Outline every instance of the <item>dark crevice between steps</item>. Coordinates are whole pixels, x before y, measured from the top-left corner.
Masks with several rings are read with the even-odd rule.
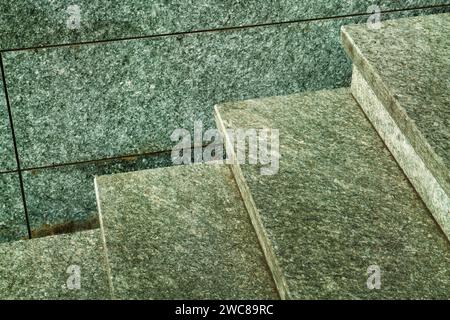
[[[32,239],[65,234],[76,233],[76,232],[92,230],[97,229],[100,227],[98,215],[96,214],[91,217],[87,219],[78,221],[70,221],[54,225],[44,225],[39,228],[35,229],[31,229],[31,235]]]
[[[30,233],[32,239],[58,235],[67,234],[96,229],[100,228],[99,219],[97,211],[93,207],[88,210],[92,210],[88,217],[78,220],[69,220],[55,224],[48,224],[40,225],[36,228],[31,228]],[[106,163],[118,160],[128,162],[126,161],[135,162],[139,157],[146,156],[170,155],[172,151],[165,151],[144,155],[128,156],[105,160],[97,160],[80,163],[61,165],[54,167],[48,167],[44,169],[56,169],[67,166],[102,165]],[[96,169],[96,175],[111,175],[123,173],[139,171],[167,167],[164,165],[153,168],[145,168],[134,170],[130,167],[126,167],[125,170],[121,170],[109,172],[102,171],[100,167]],[[197,149],[192,146],[190,150],[192,156],[190,161],[194,162],[195,160],[194,150]],[[32,175],[37,175],[39,169],[27,169],[21,171],[30,171]],[[204,148],[209,145],[205,143],[201,148],[204,152]],[[92,193],[94,193],[94,189],[92,189]]]

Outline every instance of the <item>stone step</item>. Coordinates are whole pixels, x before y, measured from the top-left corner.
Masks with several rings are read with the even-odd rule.
[[[276,299],[278,295],[256,235],[238,189],[229,168],[225,166],[201,165],[188,165],[107,176],[96,177],[95,182],[100,214],[100,222],[109,265],[110,284],[114,299]]]
[[[353,94],[376,129],[446,234],[450,239],[450,53],[450,13],[423,17],[409,18],[383,22],[381,30],[372,30],[363,25],[345,26],[342,30],[342,38],[344,46],[354,64],[352,87]]]
[[[270,266],[282,298],[293,299],[343,298],[356,299],[449,298],[448,283],[450,275],[450,246],[445,236],[367,119],[347,88],[335,90],[225,104],[215,107],[217,124],[225,138],[233,171]],[[237,152],[232,137],[237,136],[236,129],[279,129],[279,169],[271,172],[260,169],[276,168],[277,150],[271,150],[273,165],[259,161],[257,165],[237,162]],[[378,274],[382,285],[378,291]],[[276,139],[268,145],[276,146]]]
[[[72,234],[6,243],[0,245],[0,299],[22,299],[27,300],[56,299],[110,299],[110,293],[107,278],[104,253],[101,241],[101,233],[98,229]]]

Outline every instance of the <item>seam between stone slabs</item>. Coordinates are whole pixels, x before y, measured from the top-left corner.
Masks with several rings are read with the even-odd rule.
[[[0,51],[0,63],[1,75],[3,83],[4,89],[4,93],[7,107],[11,133],[12,137],[14,150],[16,161],[17,171],[19,179],[19,183],[22,200],[25,217],[26,227],[27,225],[28,238],[31,239],[31,229],[27,207],[23,181],[22,173],[20,165],[20,160],[18,152],[15,134],[12,113],[8,93],[5,71],[3,63],[3,55]]]
[[[221,134],[225,146],[231,146],[225,150],[227,150],[227,161],[231,160],[231,169],[242,199],[249,215],[253,227],[256,233],[258,240],[263,252],[266,262],[269,267],[279,295],[281,300],[291,299],[290,298],[288,287],[286,280],[283,274],[264,226],[261,219],[261,214],[257,208],[249,188],[244,177],[239,164],[237,162],[234,150],[234,146],[230,144],[230,140],[222,118],[218,109],[218,104],[214,108],[214,113],[218,129]]]
[[[325,17],[318,17],[306,19],[293,20],[277,22],[272,22],[250,25],[246,25],[230,27],[207,29],[202,29],[189,31],[173,32],[167,33],[125,37],[101,40],[82,41],[80,42],[55,44],[28,47],[1,49],[0,53],[23,51],[29,51],[33,50],[55,48],[98,44],[111,43],[123,41],[141,40],[165,37],[206,33],[229,31],[244,29],[250,29],[254,28],[276,26],[308,22],[322,21],[342,19],[354,17],[369,16],[371,14],[366,12],[364,13],[356,13]],[[386,10],[379,12],[383,14],[414,11],[430,9],[446,8],[450,8],[450,3],[446,4],[436,5],[418,7]]]

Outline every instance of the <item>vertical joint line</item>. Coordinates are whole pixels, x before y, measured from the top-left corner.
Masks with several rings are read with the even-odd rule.
[[[20,163],[19,155],[17,146],[15,133],[12,114],[8,93],[5,73],[3,61],[3,54],[4,53],[0,52],[0,61],[1,75],[3,83],[4,93],[6,101],[9,119],[10,127],[13,143],[16,161],[18,176],[19,174],[19,181],[24,210],[26,223],[27,227],[28,237],[30,240],[32,237],[31,229],[27,207],[25,194],[22,173]]]

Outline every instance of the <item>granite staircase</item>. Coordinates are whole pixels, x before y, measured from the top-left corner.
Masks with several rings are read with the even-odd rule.
[[[10,243],[0,245],[0,297],[10,299],[366,299],[450,299],[450,122],[450,13],[384,22],[380,30],[371,30],[365,25],[353,25],[342,28],[342,42],[354,65],[352,87],[221,104],[215,107],[216,124],[224,139],[228,160],[226,164],[196,164],[96,177],[95,182],[101,229],[78,233]],[[266,128],[279,131],[279,150],[276,143],[268,143],[271,152],[268,156],[279,164],[274,174],[267,174],[267,164],[252,158],[243,163],[232,132]],[[373,269],[381,271],[378,286],[369,286]]]

